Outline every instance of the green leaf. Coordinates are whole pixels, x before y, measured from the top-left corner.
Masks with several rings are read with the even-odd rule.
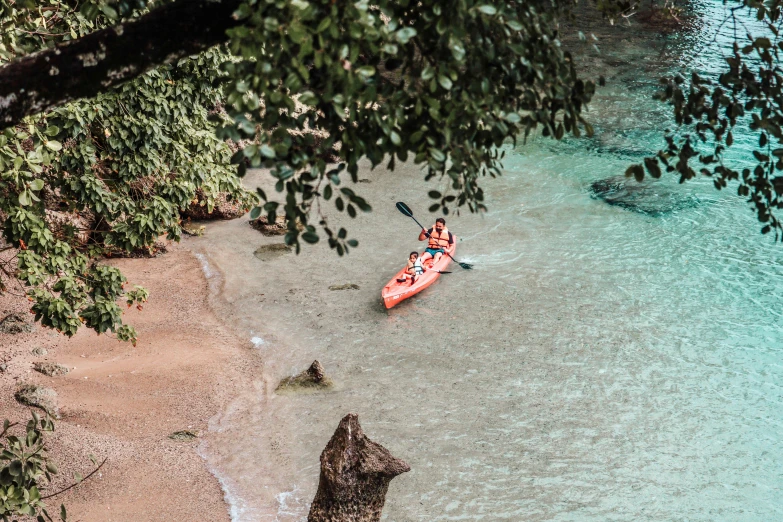
[[[639,182],[643,181],[644,175],[644,169],[641,165],[638,164],[628,167],[625,173],[625,177],[629,177],[633,176]]]
[[[439,75],[438,78],[438,82],[444,89],[449,90],[451,89],[453,84],[452,83],[451,79],[444,75]]]
[[[60,132],[60,128],[54,125],[47,127],[44,133],[48,136],[52,137],[58,135]]]
[[[260,146],[260,151],[262,155],[268,158],[273,159],[277,156],[274,149],[268,145],[264,144]]]
[[[250,215],[250,219],[254,220],[258,219],[262,211],[261,207],[256,206],[251,210]]]
[[[22,206],[29,206],[32,202],[31,198],[30,193],[28,190],[24,190],[19,194],[18,198],[19,204]]]
[[[331,17],[327,16],[318,24],[316,31],[316,33],[320,33],[327,29],[331,24]]]
[[[118,14],[116,10],[112,7],[108,5],[102,5],[100,8],[101,10],[107,17],[108,18],[112,20],[116,20],[118,18]]]
[[[411,27],[404,27],[396,32],[396,37],[397,41],[403,44],[407,44],[409,40],[417,35],[417,30]]]
[[[497,13],[497,9],[493,6],[489,5],[482,5],[478,7],[479,11],[486,15],[491,16],[495,15]]]
[[[62,149],[62,145],[59,141],[50,140],[45,142],[46,147],[55,152],[59,151]]]
[[[432,158],[439,162],[445,162],[446,158],[445,154],[441,151],[437,149],[433,148],[432,147],[429,151]]]
[[[309,231],[302,233],[302,239],[308,243],[313,244],[317,243],[319,240],[319,238],[317,234],[313,232]]]
[[[521,118],[519,114],[515,112],[512,112],[505,115],[504,119],[509,122],[515,124],[520,122]]]

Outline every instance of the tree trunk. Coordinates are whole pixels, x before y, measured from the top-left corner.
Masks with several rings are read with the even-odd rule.
[[[242,0],[179,0],[154,10],[136,20],[120,24],[59,45],[54,48],[25,56],[0,68],[0,130],[14,125],[27,115],[36,114],[79,98],[93,96],[123,82],[130,80],[159,65],[171,63],[228,40],[226,30],[240,23],[232,16]]]
[[[349,413],[343,418],[334,434],[321,455],[321,470],[319,486],[308,516],[308,522],[379,522],[389,484],[394,477],[410,470],[408,463],[396,458],[385,448],[367,438],[358,422],[358,415]]]

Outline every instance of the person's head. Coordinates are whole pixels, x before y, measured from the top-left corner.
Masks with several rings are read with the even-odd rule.
[[[410,253],[409,257],[410,261],[416,261],[419,255],[418,252],[414,251]]]
[[[441,231],[445,228],[446,223],[444,218],[439,218],[436,220],[435,227],[436,231],[440,232]]]

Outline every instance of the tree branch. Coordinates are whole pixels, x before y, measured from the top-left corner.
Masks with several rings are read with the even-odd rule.
[[[58,491],[41,497],[42,500],[50,498],[61,494],[73,488],[89,479],[93,475],[102,468],[108,459],[107,456],[94,470],[82,479],[74,483],[69,486]]]
[[[112,87],[132,79],[161,64],[174,62],[186,56],[198,53],[210,47],[227,41],[226,30],[239,24],[232,14],[243,0],[178,0],[135,20],[120,24],[59,45],[54,48],[25,56],[0,68],[0,130],[16,124],[26,116],[44,111],[76,99],[93,96]]]

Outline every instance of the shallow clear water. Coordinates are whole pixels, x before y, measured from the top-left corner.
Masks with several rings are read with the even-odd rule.
[[[689,35],[671,36],[647,47],[631,45],[612,51],[622,59],[591,109],[597,137],[558,144],[538,139],[509,151],[504,177],[484,183],[489,213],[448,218],[450,229],[461,238],[456,257],[476,264],[473,271],[454,270],[422,294],[387,312],[380,303],[380,289],[416,245],[416,227],[394,210],[393,201],[404,200],[416,210],[428,206],[421,177],[410,165],[395,174],[363,172],[371,182],[359,188],[371,197],[375,211],[348,224],[362,246],[341,260],[320,245],[301,254],[262,262],[251,255],[258,245],[272,243],[239,221],[216,224],[194,247],[222,274],[220,304],[266,360],[268,378],[215,419],[206,458],[230,492],[236,521],[304,519],[318,481],[318,456],[344,413],[356,411],[368,435],[411,464],[412,471],[393,480],[383,517],[390,521],[477,520],[635,521],[640,520],[776,520],[783,516],[783,455],[780,436],[783,413],[783,323],[779,304],[783,295],[781,247],[762,235],[748,205],[730,191],[716,192],[708,179],[680,185],[669,178],[649,187],[642,197],[646,212],[610,205],[592,194],[591,183],[624,173],[626,166],[662,146],[662,131],[668,124],[666,110],[648,99],[660,74],[682,65],[682,48],[699,48],[698,68],[713,68],[721,50],[702,43],[724,9],[720,3],[703,3],[701,29]],[[305,368],[316,357],[339,385],[333,392],[307,395],[275,395],[278,380]],[[329,291],[328,285],[358,283],[359,291]],[[740,138],[737,159],[748,150]]]

